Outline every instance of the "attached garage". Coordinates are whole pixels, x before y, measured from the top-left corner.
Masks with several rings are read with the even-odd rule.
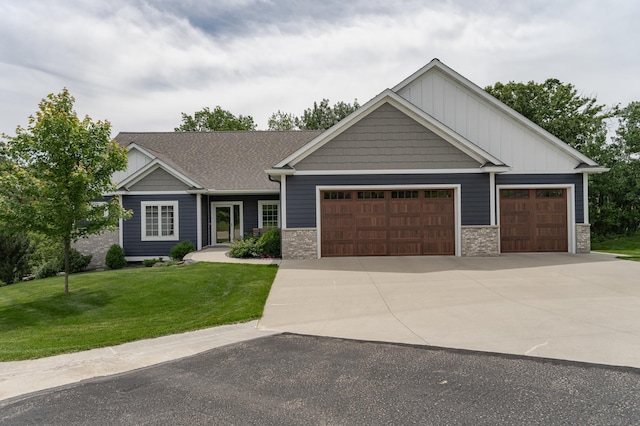
[[[500,189],[500,236],[501,252],[505,253],[516,252],[568,252],[568,244],[567,189],[559,188],[519,189]]]
[[[408,256],[431,255],[454,255],[456,236],[454,197],[454,189],[417,189],[412,188],[388,190],[333,190],[320,192],[321,246],[321,256],[326,257],[351,256]]]

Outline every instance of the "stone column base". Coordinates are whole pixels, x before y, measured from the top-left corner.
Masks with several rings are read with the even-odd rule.
[[[461,255],[465,257],[484,256],[497,256],[500,254],[499,250],[500,234],[498,226],[463,226],[461,229]]]
[[[590,224],[576,224],[576,253],[581,254],[590,253],[591,249]]]
[[[72,247],[78,250],[82,255],[92,254],[92,259],[87,269],[96,269],[105,268],[106,266],[105,260],[107,251],[108,251],[112,244],[119,244],[119,232],[117,227],[115,231],[108,231],[101,234],[94,234],[80,239],[76,242],[72,243]]]
[[[317,228],[290,228],[290,229],[281,229],[282,243],[282,259],[315,259],[318,257],[317,250]]]

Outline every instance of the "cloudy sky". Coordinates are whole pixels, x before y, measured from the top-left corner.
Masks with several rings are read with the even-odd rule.
[[[114,135],[120,131],[171,131],[181,122],[179,114],[219,105],[235,114],[252,115],[260,128],[265,129],[268,116],[280,109],[297,115],[320,99],[351,102],[357,98],[361,104],[404,79],[435,57],[482,87],[501,81],[542,81],[550,76],[575,85],[582,94],[596,96],[601,104],[624,104],[640,99],[640,3],[636,0],[526,0],[433,0],[429,1],[333,0],[1,0],[0,5],[0,133],[13,134],[17,124],[25,125],[42,97],[67,87],[76,99],[78,114],[111,121]]]

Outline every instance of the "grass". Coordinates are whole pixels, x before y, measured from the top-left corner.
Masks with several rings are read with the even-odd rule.
[[[262,316],[264,305],[277,270],[277,266],[236,264],[197,263],[178,267],[140,268],[78,274],[70,276],[70,295],[65,296],[63,276],[0,287],[0,361],[31,359],[113,345],[148,338],[257,319]]]
[[[592,242],[592,250],[597,251],[606,252],[623,255],[625,259],[640,261],[640,235],[636,236],[622,237],[600,241],[596,241]]]

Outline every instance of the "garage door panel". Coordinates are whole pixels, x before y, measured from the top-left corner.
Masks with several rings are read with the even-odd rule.
[[[353,255],[362,256],[402,255],[455,254],[455,224],[453,190],[395,190],[391,191],[353,191],[350,196],[340,200],[329,199],[334,196],[321,195],[321,229],[322,256],[348,256],[352,249]],[[324,203],[336,205],[331,209],[325,209]],[[350,203],[351,207],[343,207],[345,203]],[[327,229],[337,232],[323,232]]]
[[[502,190],[500,204],[500,226],[501,252],[539,252],[568,251],[567,198],[566,189],[519,189],[515,190]]]

